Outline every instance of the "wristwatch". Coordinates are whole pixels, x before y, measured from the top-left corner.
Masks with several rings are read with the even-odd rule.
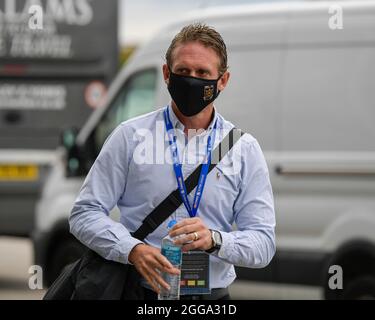
[[[211,237],[213,245],[211,249],[206,250],[207,253],[211,253],[217,250],[220,250],[222,243],[222,238],[220,232],[215,230],[210,229],[211,233]]]

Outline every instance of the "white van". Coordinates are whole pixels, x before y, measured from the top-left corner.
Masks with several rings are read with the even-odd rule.
[[[258,139],[267,159],[274,192],[277,218],[277,253],[269,267],[260,270],[237,268],[237,274],[240,279],[318,286],[324,288],[326,298],[354,298],[375,296],[375,2],[346,1],[342,3],[323,2],[270,4],[209,9],[160,31],[153,39],[140,49],[119,74],[110,89],[108,103],[105,108],[96,111],[76,137],[68,130],[64,135],[65,147],[55,164],[37,208],[35,238],[36,263],[43,266],[50,283],[64,264],[76,257],[82,248],[69,233],[67,218],[87,172],[99,151],[106,136],[121,122],[138,114],[148,112],[165,105],[170,99],[161,72],[165,52],[172,38],[184,25],[196,21],[204,22],[216,28],[227,42],[231,77],[229,85],[217,101],[219,112],[241,129],[250,133]],[[343,289],[331,290],[328,285],[331,265],[342,266],[344,278]],[[343,29],[330,29],[329,20],[337,11],[328,11],[333,4],[341,6],[343,14]]]

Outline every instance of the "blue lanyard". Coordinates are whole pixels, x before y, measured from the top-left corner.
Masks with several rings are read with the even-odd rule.
[[[168,107],[166,107],[164,111],[164,118],[167,132],[171,149],[172,160],[179,191],[184,204],[188,212],[190,217],[195,217],[197,213],[199,205],[203,192],[210,164],[211,164],[211,156],[212,146],[214,145],[216,130],[216,120],[212,132],[212,136],[210,135],[207,140],[206,156],[203,162],[200,174],[196,191],[194,197],[193,203],[193,207],[190,205],[182,171],[182,165],[179,161],[178,148],[177,149],[176,137],[174,134],[173,126],[170,120]]]

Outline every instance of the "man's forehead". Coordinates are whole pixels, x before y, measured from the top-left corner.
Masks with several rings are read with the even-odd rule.
[[[217,66],[220,60],[217,54],[214,49],[205,46],[201,43],[197,41],[193,41],[195,42],[191,42],[178,44],[172,53],[173,61],[173,65],[182,64],[201,64],[204,66],[208,64]]]

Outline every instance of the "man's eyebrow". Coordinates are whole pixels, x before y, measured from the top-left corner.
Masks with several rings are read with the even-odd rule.
[[[198,71],[202,71],[205,72],[210,73],[210,70],[206,68],[198,68]]]
[[[186,69],[191,70],[191,69],[195,70],[200,71],[210,72],[209,68],[204,67],[200,67],[194,68],[183,65],[176,65],[175,68],[178,69]]]

